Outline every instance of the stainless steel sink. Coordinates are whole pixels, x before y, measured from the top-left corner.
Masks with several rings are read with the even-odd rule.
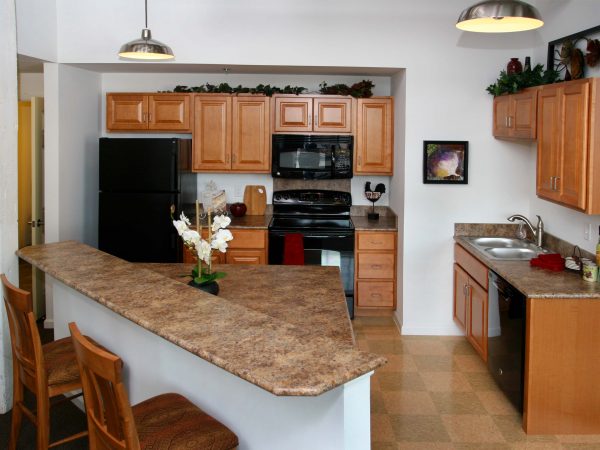
[[[500,247],[496,248],[486,248],[484,251],[490,256],[496,259],[509,260],[530,260],[537,256],[540,251],[536,251],[528,248],[503,248]]]
[[[473,245],[492,259],[503,260],[529,260],[546,251],[529,241],[517,238],[495,237],[475,237],[471,238],[467,238]]]

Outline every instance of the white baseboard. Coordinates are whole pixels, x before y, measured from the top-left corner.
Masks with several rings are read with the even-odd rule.
[[[44,322],[44,328],[47,329],[54,329],[54,320],[52,319],[45,319]]]

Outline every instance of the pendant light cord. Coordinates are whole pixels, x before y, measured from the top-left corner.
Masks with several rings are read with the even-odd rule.
[[[147,8],[147,0],[145,0],[145,27],[147,30],[148,26],[148,21],[147,17],[148,19]]]

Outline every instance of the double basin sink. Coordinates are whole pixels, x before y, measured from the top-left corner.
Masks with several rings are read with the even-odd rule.
[[[483,252],[489,258],[497,260],[520,260],[527,261],[538,256],[541,253],[546,253],[547,251],[529,241],[517,238],[497,237],[472,237],[466,239],[479,250]]]

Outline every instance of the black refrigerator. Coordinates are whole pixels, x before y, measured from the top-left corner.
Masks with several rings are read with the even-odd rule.
[[[175,218],[183,211],[188,215],[193,212],[197,191],[196,175],[191,172],[191,140],[172,138],[99,138],[99,249],[131,262],[182,262],[182,247],[170,216],[171,206],[175,207]]]

